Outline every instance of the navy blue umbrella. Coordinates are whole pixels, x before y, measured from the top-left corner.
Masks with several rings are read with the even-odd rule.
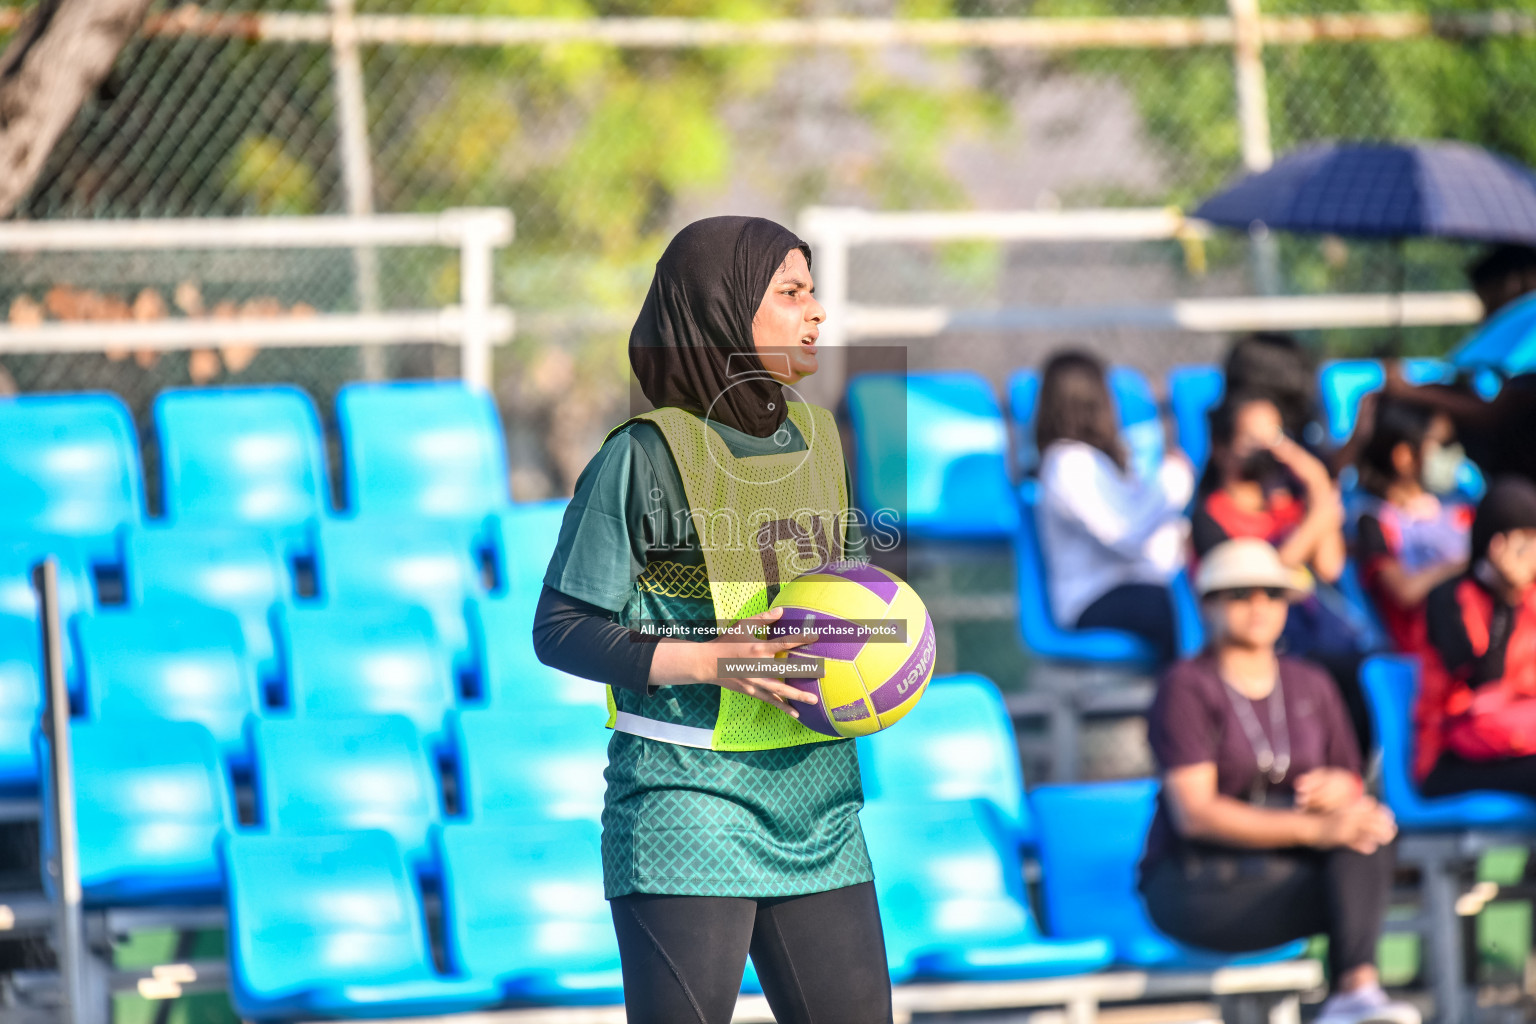
[[[1246,176],[1200,205],[1193,216],[1218,224],[1248,230],[1256,221],[1274,230],[1389,239],[1430,236],[1473,241],[1536,244],[1536,175],[1512,160],[1462,142],[1432,141],[1407,144],[1325,143],[1302,148],[1280,159],[1268,170]]]

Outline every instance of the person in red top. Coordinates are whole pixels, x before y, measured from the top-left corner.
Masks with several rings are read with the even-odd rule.
[[[1464,574],[1442,584],[1429,593],[1426,614],[1429,641],[1415,715],[1416,737],[1414,773],[1425,796],[1493,789],[1536,796],[1536,485],[1521,476],[1496,478],[1479,505],[1471,532],[1471,568]]]
[[[1227,539],[1257,538],[1272,544],[1287,567],[1307,570],[1323,585],[1333,584],[1341,577],[1345,565],[1344,514],[1339,490],[1325,464],[1284,433],[1282,414],[1271,398],[1251,392],[1233,392],[1211,415],[1212,451],[1190,526],[1197,561]],[[1320,586],[1314,595],[1292,604],[1278,648],[1285,654],[1309,659],[1329,670],[1348,709],[1361,749],[1371,749],[1369,715],[1358,682],[1362,643],[1354,627],[1323,600],[1340,601],[1330,586]]]
[[[1282,414],[1271,399],[1250,392],[1232,394],[1211,415],[1211,456],[1201,487],[1201,497],[1192,525],[1196,554],[1201,556],[1225,540],[1243,537],[1262,539],[1274,545],[1287,566],[1309,568],[1317,578],[1330,583],[1338,579],[1344,568],[1343,510],[1339,492],[1326,466],[1283,432]]]
[[[1391,638],[1395,651],[1422,655],[1428,644],[1424,601],[1436,586],[1466,572],[1473,508],[1453,497],[1465,453],[1454,441],[1454,426],[1449,417],[1419,404],[1385,398],[1376,404],[1374,422],[1358,462],[1360,483],[1365,494],[1360,506],[1355,551],[1363,582]]]

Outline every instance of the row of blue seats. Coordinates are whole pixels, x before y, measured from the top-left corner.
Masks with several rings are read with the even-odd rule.
[[[1035,370],[1021,370],[1010,380],[1007,422],[988,383],[972,372],[858,376],[850,385],[850,411],[861,443],[858,475],[861,507],[902,509],[904,527],[915,537],[1005,537],[1013,531],[1017,510],[1009,499],[1008,425],[1019,434],[1020,469],[1030,469],[1032,424],[1039,383]],[[164,517],[168,524],[258,527],[309,545],[313,526],[331,516],[319,419],[307,395],[294,387],[169,390],[156,399],[155,422],[161,443]],[[506,460],[499,417],[489,396],[454,383],[349,384],[338,396],[337,413],[346,459],[347,510],[355,516],[437,520],[477,529],[486,517],[509,507]],[[108,395],[23,396],[0,404],[0,491],[16,496],[0,512],[0,528],[9,536],[81,537],[99,557],[101,542],[114,543],[120,527],[142,522],[142,480],[133,425],[120,401]],[[1209,450],[1206,414],[1222,395],[1222,376],[1215,366],[1185,366],[1170,371],[1168,396],[1182,447],[1199,466]],[[1110,373],[1134,463],[1145,471],[1162,457],[1158,405],[1144,376],[1119,366]],[[1355,360],[1329,363],[1320,381],[1330,433],[1339,441],[1349,435],[1360,399],[1384,381],[1380,363]],[[1408,360],[1404,372],[1415,383],[1446,379],[1450,368],[1433,360]]]
[[[70,632],[63,647],[65,674],[76,712],[95,716],[126,707],[205,722],[225,744],[236,745],[245,716],[271,709],[335,708],[336,694],[347,692],[353,709],[408,712],[426,729],[454,704],[568,703],[590,700],[601,693],[587,683],[540,664],[531,650],[531,625],[544,565],[542,554],[553,547],[566,502],[521,504],[490,519],[505,570],[498,592],[487,592],[466,550],[433,523],[335,523],[324,526],[319,593],[299,598],[289,584],[286,567],[263,537],[248,532],[154,527],[127,530],[129,599],[125,606],[101,605],[79,548],[54,547],[59,558],[61,610]],[[0,789],[27,790],[34,782],[29,738],[43,694],[38,602],[29,577],[31,554],[0,555]]]
[[[987,379],[971,371],[865,374],[849,382],[849,413],[859,445],[857,468],[858,504],[865,509],[896,509],[910,538],[939,540],[1010,539],[1018,524],[1016,503],[1011,500],[1010,480],[1031,473],[1039,456],[1034,450],[1033,423],[1040,381],[1035,369],[1022,369],[1011,375],[1005,388],[1006,412]],[[1199,470],[1210,455],[1209,413],[1222,399],[1225,386],[1221,369],[1213,364],[1176,366],[1167,375],[1167,402],[1180,446]],[[1162,461],[1164,437],[1160,406],[1146,377],[1130,367],[1111,367],[1108,378],[1134,468],[1145,474]],[[1322,410],[1330,442],[1340,445],[1353,433],[1361,399],[1385,386],[1385,367],[1375,360],[1334,360],[1322,366],[1319,375]],[[1416,385],[1454,380],[1454,367],[1434,359],[1408,359],[1402,365],[1405,378]],[[1496,389],[1497,381],[1478,381],[1485,395]]]
[[[566,706],[602,707],[603,691],[594,684],[540,664],[531,652],[532,602],[485,597],[468,605],[484,670],[480,689],[468,694],[456,682],[451,661],[425,609],[405,604],[354,604],[319,608],[283,607],[274,619],[284,669],[280,684],[262,680],[245,647],[238,620],[228,612],[191,603],[166,603],[142,609],[103,611],[74,618],[69,647],[75,650],[76,687],[71,696],[78,718],[117,726],[146,719],[197,722],[210,731],[226,759],[238,766],[251,760],[250,724],[257,719],[335,715],[401,714],[433,747],[442,746],[454,710],[483,707],[527,713]],[[38,635],[31,623],[0,617],[0,789],[25,792],[36,784],[31,745],[43,702],[37,666]]]
[[[129,732],[83,722],[73,728],[86,897],[94,903],[207,898],[222,887],[230,906],[237,1001],[249,1018],[324,1012],[434,1012],[514,998],[601,1002],[616,998],[616,952],[601,901],[595,827],[603,734],[584,709],[564,724],[519,714],[460,713],[480,734],[464,733],[464,822],[441,818],[413,728],[403,720],[261,722],[259,744],[271,751],[256,774],[264,809],[262,834],[232,824],[213,738],[197,725],[162,723]],[[876,873],[893,979],[970,980],[1067,975],[1122,963],[1148,969],[1203,968],[1296,955],[1297,945],[1240,958],[1220,957],[1179,945],[1150,925],[1134,889],[1135,867],[1157,794],[1154,781],[1041,787],[1025,796],[1011,723],[997,690],[979,676],[936,679],[919,714],[898,730],[859,742],[868,802],[862,818]],[[1414,667],[1398,658],[1369,661],[1364,677],[1382,744],[1386,796],[1406,831],[1452,831],[1468,827],[1536,830],[1536,803],[1493,793],[1426,801],[1415,794],[1406,774]],[[434,883],[444,892],[454,971],[445,977],[433,967],[420,938],[420,886]],[[361,965],[341,947],[376,928],[392,956]],[[1021,855],[1040,860],[1044,920],[1038,922],[1023,889]],[[391,911],[332,913],[337,888],[394,907]],[[508,878],[526,878],[551,895],[536,901]],[[528,843],[505,831],[515,823],[543,831]],[[454,852],[456,843],[480,850],[470,871]],[[180,840],[186,860],[156,865]],[[467,904],[457,897],[470,884],[486,886]],[[204,883],[196,893],[173,888],[191,877]],[[510,931],[489,938],[490,923]]]
[[[596,826],[604,733],[569,710],[562,721],[521,714],[461,713],[466,819],[442,818],[411,723],[387,718],[258,723],[256,789],[264,809],[259,828],[234,824],[213,738],[198,724],[152,723],[131,731],[82,722],[72,729],[85,894],[90,904],[199,902],[222,894],[229,907],[235,1001],[245,1017],[442,1012],[509,1000],[610,1002],[618,998],[617,953],[603,903]],[[859,741],[868,804],[863,812],[894,981],[1064,976],[1124,964],[1147,968],[1207,967],[1236,961],[1187,949],[1158,934],[1143,915],[1134,887],[1135,864],[1156,793],[1153,782],[1038,789],[1026,799],[1011,722],[996,687],[976,675],[934,681],[921,713],[888,734]],[[422,933],[423,887],[440,890],[450,955],[447,974],[433,967]],[[1043,864],[1045,927],[1038,921],[1025,893],[1021,857],[1028,851]],[[1245,960],[1295,955],[1294,947]],[[381,952],[360,958],[348,943]]]
[[[979,676],[935,679],[920,714],[889,735],[859,741],[868,801],[862,817],[875,872],[893,981],[979,980],[1069,976],[1121,965],[1153,970],[1200,970],[1300,956],[1303,943],[1241,956],[1223,956],[1183,946],[1152,926],[1135,891],[1135,872],[1158,789],[1153,781],[1038,787],[1025,797],[1010,723],[997,690]],[[250,1018],[286,1013],[430,1012],[519,998],[548,1002],[604,1002],[618,999],[617,956],[597,885],[599,860],[592,822],[543,823],[520,832],[450,824],[438,832],[452,975],[437,974],[427,956],[409,863],[391,839],[366,832],[299,845],[286,838],[241,837],[225,843],[237,1002]],[[1470,826],[1536,829],[1536,803],[1484,793],[1426,802],[1407,784],[1407,735],[1414,668],[1400,659],[1374,659],[1364,673],[1384,754],[1386,795],[1405,830],[1442,831]],[[389,912],[347,917],[308,906],[341,878],[351,893],[371,889]],[[376,972],[337,952],[360,937],[394,952]],[[1040,863],[1042,920],[1037,919],[1023,884],[1021,850],[1032,853]],[[465,884],[478,885],[473,902],[463,898]],[[325,882],[315,880],[316,865],[323,861]]]
[[[311,542],[312,527],[334,516],[320,417],[306,392],[291,386],[166,390],[155,399],[154,428],[159,442],[162,520],[172,526],[252,527],[268,532],[289,550],[303,551]],[[486,517],[510,506],[504,436],[490,394],[451,381],[346,385],[337,396],[336,413],[344,459],[342,470],[345,512],[352,517],[438,520],[475,532]],[[93,558],[110,565],[121,558],[118,530],[145,522],[144,488],[137,431],[125,405],[109,394],[24,395],[0,402],[0,490],[8,499],[0,508],[0,536],[78,539]]]
[[[1033,419],[1039,391],[1039,373],[1026,368],[1008,380],[1006,417],[986,379],[969,371],[863,375],[849,383],[849,410],[858,440],[858,502],[864,510],[895,509],[908,538],[935,541],[1009,541],[1015,557],[1019,620],[1024,646],[1040,658],[1144,668],[1154,661],[1150,647],[1137,636],[1113,630],[1075,630],[1056,621],[1043,582],[1047,571],[1036,524],[1038,485],[1028,476],[1034,467]],[[1112,367],[1108,377],[1134,471],[1145,474],[1157,467],[1164,454],[1161,411],[1146,377],[1129,367]],[[1199,467],[1209,455],[1209,412],[1220,400],[1225,389],[1220,368],[1212,365],[1175,367],[1168,375],[1169,401],[1181,446]],[[1319,378],[1330,438],[1340,443],[1351,435],[1361,399],[1385,385],[1384,366],[1370,360],[1340,360],[1324,365]],[[1385,645],[1385,633],[1351,563],[1338,585],[1345,612],[1372,650]],[[1174,580],[1182,653],[1192,653],[1204,645],[1200,617],[1187,578]],[[1412,384],[1452,380],[1452,368],[1435,360],[1415,359],[1404,361],[1404,374]],[[1474,494],[1481,483],[1470,466],[1465,486]],[[1498,382],[1483,382],[1487,394]]]
[[[449,714],[440,750],[410,717],[354,703],[345,683],[337,687],[337,705],[289,718],[251,718],[235,754],[202,722],[157,715],[153,706],[115,720],[76,721],[72,727],[85,897],[92,904],[182,901],[208,895],[213,862],[211,844],[192,835],[173,865],[144,858],[143,835],[161,834],[164,820],[188,822],[201,815],[205,837],[232,828],[229,765],[247,768],[258,802],[258,831],[343,831],[365,825],[389,828],[414,862],[428,864],[427,831],[443,820],[445,797],[435,777],[440,760],[456,780],[460,816],[479,822],[521,817],[598,819],[608,734],[601,726],[605,711],[597,704],[460,710]],[[871,799],[895,802],[986,799],[1012,846],[1029,849],[1038,840],[1025,799],[1012,723],[994,686],[979,677],[956,677],[937,685],[912,728],[860,744],[866,792]]]
[[[315,585],[306,592],[297,588],[290,568],[264,536],[246,531],[194,528],[133,527],[125,530],[124,601],[104,602],[84,551],[73,541],[54,541],[49,547],[58,564],[61,617],[124,605],[131,608],[189,601],[225,610],[238,617],[245,646],[266,677],[276,674],[278,654],[272,630],[272,616],[282,609],[396,602],[424,607],[430,614],[439,639],[465,673],[475,664],[466,606],[486,597],[537,600],[548,551],[553,548],[567,502],[561,500],[520,505],[486,520],[497,554],[495,580],[488,580],[468,548],[459,543],[452,530],[430,522],[335,522],[320,528]],[[38,554],[24,544],[0,548],[0,614],[36,622],[40,607],[30,572]]]
[[[1155,929],[1135,890],[1135,876],[1159,789],[1155,780],[1039,786],[1022,796],[1022,779],[1003,766],[1018,764],[1012,731],[996,690],[981,677],[963,676],[934,682],[937,709],[931,717],[913,716],[921,734],[912,747],[860,740],[870,802],[862,816],[875,867],[893,970],[971,979],[1069,973],[1110,962],[1150,969],[1209,969],[1226,964],[1257,963],[1301,955],[1302,942],[1236,957],[1186,947]],[[1413,710],[1419,670],[1411,658],[1379,656],[1367,659],[1361,676],[1380,751],[1383,797],[1406,835],[1453,835],[1470,829],[1509,836],[1520,845],[1536,832],[1536,801],[1506,793],[1478,792],[1426,799],[1411,781]],[[1035,924],[1019,883],[1016,850],[1032,851],[1040,866],[1043,926]]]
[[[149,718],[71,723],[71,748],[83,898],[89,907],[140,906],[216,902],[225,890],[215,846],[223,835],[315,835],[373,829],[388,832],[414,870],[432,878],[442,875],[432,836],[447,824],[506,825],[529,821],[599,820],[608,737],[601,707],[575,706],[508,713],[481,709],[453,713],[443,747],[435,749],[409,718],[390,714],[252,720],[248,727],[251,750],[246,765],[255,802],[255,822],[237,822],[235,791],[225,753],[215,736],[202,723]],[[46,740],[38,740],[39,757],[48,755]],[[455,781],[451,790],[443,785],[444,773]]]
[[[221,860],[232,881],[227,899],[232,1002],[244,1021],[446,1014],[512,1004],[615,1003],[622,1001],[622,978],[608,909],[602,890],[598,826],[587,820],[505,826],[447,825],[435,835],[446,870],[440,886],[446,971],[435,964],[423,908],[422,891],[393,837],[377,830],[303,837],[227,837],[221,841]]]

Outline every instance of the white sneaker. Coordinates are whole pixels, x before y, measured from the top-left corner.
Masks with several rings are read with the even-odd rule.
[[[1421,1013],[1409,1003],[1391,1000],[1385,991],[1377,985],[1348,992],[1334,994],[1324,1003],[1312,1024],[1422,1024]]]

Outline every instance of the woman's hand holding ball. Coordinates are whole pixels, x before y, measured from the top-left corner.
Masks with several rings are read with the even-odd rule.
[[[656,685],[712,684],[744,694],[774,706],[795,718],[800,717],[790,702],[815,704],[817,697],[775,676],[720,676],[720,660],[750,660],[771,658],[817,640],[815,633],[802,633],[761,639],[754,631],[775,621],[782,615],[782,608],[774,608],[760,614],[742,619],[707,642],[659,643],[652,663],[651,682]]]

